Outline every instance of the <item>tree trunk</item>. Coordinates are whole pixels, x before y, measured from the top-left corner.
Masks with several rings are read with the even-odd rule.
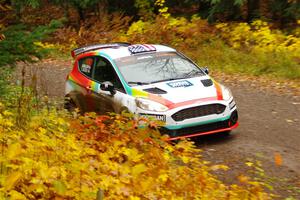
[[[211,8],[210,2],[201,0],[198,0],[198,12],[202,18],[207,18],[209,14],[209,11]]]
[[[260,17],[260,0],[248,0],[247,3],[247,21],[250,22],[254,19]]]
[[[84,10],[79,6],[77,6],[76,8],[78,15],[78,17],[79,25],[80,23],[85,21],[85,17]]]

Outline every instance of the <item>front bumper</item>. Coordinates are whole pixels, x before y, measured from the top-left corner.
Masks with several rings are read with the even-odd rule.
[[[221,132],[230,131],[238,126],[238,115],[236,106],[232,97],[229,101],[220,100],[216,101],[198,103],[182,106],[172,109],[162,113],[153,113],[138,112],[142,115],[158,116],[155,118],[160,119],[158,118],[165,119],[166,126],[160,128],[161,134],[167,134],[170,136],[170,140],[176,140],[182,138],[186,138],[216,133]],[[212,111],[210,105],[218,105],[223,105],[223,111],[220,113],[208,113]],[[174,117],[177,113],[185,114],[183,118]],[[195,114],[195,112],[200,115],[196,117],[187,117]],[[189,113],[183,112],[181,111],[186,111],[187,109]],[[207,110],[202,112],[202,108]],[[219,109],[219,107],[216,108]]]
[[[178,129],[174,129],[172,130],[165,127],[161,127],[160,132],[163,134],[167,134],[170,136],[170,140],[175,140],[183,138],[187,138],[194,137],[202,135],[206,135],[215,133],[222,132],[230,131],[238,127],[238,115],[237,110],[234,110],[228,118],[221,119],[220,121],[204,124],[197,125]]]

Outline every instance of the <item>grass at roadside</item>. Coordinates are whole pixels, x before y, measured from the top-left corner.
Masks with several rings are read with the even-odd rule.
[[[206,45],[200,46],[194,51],[190,51],[184,52],[188,55],[195,60],[201,66],[208,66],[209,68],[227,73],[238,73],[255,76],[266,75],[276,78],[296,79],[300,80],[300,64],[291,59],[288,55],[281,53],[282,54],[270,53],[259,53],[251,52],[249,53],[234,49],[225,44],[221,41],[215,41]]]

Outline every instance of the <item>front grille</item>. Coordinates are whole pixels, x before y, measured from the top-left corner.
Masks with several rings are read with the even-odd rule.
[[[208,104],[210,105],[205,105],[194,107],[184,109],[177,112],[171,116],[175,121],[182,121],[186,119],[189,119],[204,116],[214,114],[219,114],[223,113],[226,107],[225,105],[219,104]]]
[[[227,120],[217,122],[206,124],[190,127],[175,130],[171,130],[163,127],[159,131],[163,134],[167,134],[171,137],[176,137],[189,135],[198,133],[202,133],[211,131],[223,129],[232,127],[233,126],[237,123],[238,119],[238,116],[237,111],[233,111],[229,119]]]

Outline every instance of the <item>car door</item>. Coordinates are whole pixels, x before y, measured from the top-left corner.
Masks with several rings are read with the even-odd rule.
[[[93,69],[95,62],[95,57],[94,57],[88,56],[90,57],[85,57],[79,60],[78,63],[78,68],[81,74],[79,78],[80,79],[80,83],[78,85],[77,91],[75,91],[79,94],[75,96],[77,96],[77,100],[80,105],[81,109],[86,112],[93,111],[95,107],[92,96],[91,84]]]
[[[118,102],[118,98],[120,97],[121,92],[124,96],[125,91],[119,78],[112,65],[106,58],[100,56],[96,56],[95,61],[94,68],[92,76],[94,82],[98,83],[99,87],[95,88],[93,92],[93,100],[96,108],[96,112],[104,113],[111,112],[117,112],[117,107],[120,106]],[[116,90],[116,94],[114,94],[114,95],[107,91],[104,91],[100,89],[100,84],[106,81],[107,81],[111,82],[114,86]]]

